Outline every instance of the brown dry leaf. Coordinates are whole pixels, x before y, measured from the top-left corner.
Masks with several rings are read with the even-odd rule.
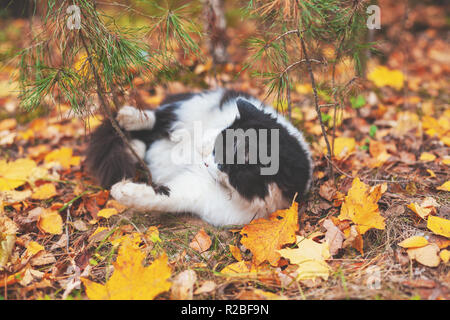
[[[194,291],[194,295],[198,295],[213,292],[216,288],[217,286],[214,281],[208,280],[201,284],[199,288]]]
[[[10,219],[4,215],[0,211],[0,269],[5,266],[8,261],[14,247],[16,239],[16,235],[18,228],[16,224]]]
[[[208,234],[207,234],[203,228],[195,235],[195,236],[189,245],[192,249],[200,253],[202,253],[208,250],[212,244],[212,241]]]
[[[440,252],[439,247],[435,244],[428,244],[428,245],[418,248],[411,248],[407,250],[408,255],[412,261],[412,259],[413,259],[422,264],[426,266],[432,267],[436,267],[440,264],[439,250]]]
[[[197,276],[194,270],[185,270],[180,273],[172,280],[171,293],[171,299],[176,300],[192,300],[193,296],[193,289],[195,284],[197,280]]]
[[[53,264],[57,261],[56,260],[55,256],[51,253],[44,250],[43,250],[39,252],[30,260],[30,264],[33,266],[42,266],[46,265]]]
[[[172,284],[168,280],[171,275],[171,270],[168,264],[168,259],[166,254],[161,255],[158,259],[154,260],[148,267],[142,266],[146,255],[140,250],[139,245],[130,238],[123,241],[119,250],[117,258],[113,264],[114,268],[114,272],[105,285],[99,284],[85,278],[80,278],[86,288],[86,293],[89,299],[96,300],[151,300],[161,293],[169,290]]]
[[[321,197],[331,202],[335,196],[337,191],[334,184],[335,183],[331,180],[329,180],[324,183],[320,185],[319,194]]]
[[[369,152],[372,157],[369,165],[373,168],[379,167],[387,161],[387,160],[390,156],[388,153],[386,148],[383,142],[379,141],[371,140],[369,146]]]
[[[242,235],[241,243],[252,252],[255,263],[260,264],[267,260],[272,266],[276,266],[280,258],[278,250],[287,244],[291,244],[295,242],[295,234],[299,227],[298,222],[298,204],[294,201],[289,209],[279,210],[271,214],[268,219],[261,218],[253,221],[248,225],[243,228],[240,234]]]
[[[39,200],[44,200],[49,199],[57,195],[56,189],[54,185],[50,183],[47,183],[40,186],[36,189],[34,191],[32,195],[31,196],[32,199]]]
[[[54,234],[58,235],[62,234],[63,225],[63,221],[59,213],[56,211],[49,209],[44,209],[39,216],[37,223],[38,228],[43,232],[46,233]]]
[[[385,229],[385,218],[380,215],[379,209],[377,203],[387,188],[386,184],[376,186],[371,188],[359,180],[359,178],[355,178],[341,208],[340,215],[337,217],[341,220],[350,220],[355,223],[359,234],[363,235],[368,230],[372,228],[381,229],[381,230]]]
[[[323,227],[327,230],[325,234],[325,241],[327,241],[329,245],[330,253],[332,256],[336,254],[342,247],[345,237],[341,230],[337,227],[334,224],[330,219],[326,219],[323,223]]]

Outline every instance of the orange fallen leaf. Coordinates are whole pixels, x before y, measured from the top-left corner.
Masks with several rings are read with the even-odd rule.
[[[229,245],[229,248],[232,255],[237,261],[239,261],[243,260],[241,251],[240,250],[237,246],[231,245]]]
[[[207,251],[210,247],[212,243],[212,241],[208,234],[207,234],[203,228],[195,235],[189,246],[196,251],[200,253]]]
[[[34,241],[30,241],[26,246],[27,252],[30,256],[32,256],[43,250],[45,250],[44,246],[43,246],[38,243]]]
[[[449,191],[450,193],[450,180],[448,181],[447,181],[443,184],[435,189],[438,189],[436,190]]]
[[[63,225],[63,221],[59,213],[56,211],[48,209],[44,209],[42,213],[39,216],[37,224],[38,228],[44,233],[57,234],[57,235],[62,234]]]
[[[51,152],[45,156],[44,161],[47,163],[55,162],[59,163],[64,170],[68,169],[73,165],[75,166],[80,164],[81,158],[78,156],[73,156],[73,150],[70,148],[66,147],[62,147],[62,148],[55,150]]]
[[[421,204],[415,203],[410,203],[407,207],[410,209],[420,217],[423,219],[425,219],[429,216],[432,211],[432,209],[430,208],[425,208],[420,205]]]
[[[56,189],[54,185],[50,183],[46,183],[37,188],[31,196],[32,199],[39,200],[45,200],[53,197],[57,195]]]
[[[441,251],[439,254],[440,257],[444,263],[448,263],[448,262],[450,259],[450,251],[446,249],[442,250]]]
[[[129,238],[123,241],[120,247],[116,261],[113,263],[114,271],[112,275],[104,285],[92,281],[86,278],[80,278],[86,288],[86,293],[89,299],[96,300],[151,300],[161,293],[169,290],[172,283],[168,281],[171,275],[171,270],[168,264],[168,258],[166,254],[161,255],[159,258],[154,260],[149,266],[145,267],[143,265],[145,258],[145,254],[140,250],[139,245]]]
[[[255,264],[259,264],[267,260],[272,266],[276,266],[280,258],[280,253],[278,252],[284,245],[294,243],[295,241],[295,232],[298,231],[298,204],[294,201],[289,209],[279,210],[271,214],[268,219],[261,218],[253,221],[242,229],[241,234],[242,236],[241,243],[253,253],[253,257]]]
[[[416,248],[425,246],[429,243],[427,239],[421,236],[412,236],[398,243],[398,245],[404,248]]]
[[[107,219],[114,215],[117,215],[118,213],[118,211],[114,208],[106,208],[101,210],[97,213],[98,218],[99,217],[103,217]]]
[[[444,236],[448,238],[450,238],[450,220],[447,219],[434,216],[429,216],[428,219],[427,224],[427,228],[434,232],[436,234]]]
[[[356,142],[354,138],[343,137],[339,137],[335,139],[334,144],[334,155],[337,160],[341,160],[345,158],[355,150],[356,146]]]
[[[36,163],[32,160],[28,159],[17,159],[17,160],[9,162],[5,160],[0,160],[0,191],[4,191],[13,190],[18,187],[24,184],[27,180],[29,176],[36,167]]]
[[[425,162],[430,162],[435,160],[436,158],[437,157],[433,154],[428,152],[424,152],[420,155],[419,160]]]
[[[242,260],[237,262],[236,262],[229,265],[222,269],[220,273],[229,276],[247,276],[249,272],[250,274],[249,262],[247,261]]]

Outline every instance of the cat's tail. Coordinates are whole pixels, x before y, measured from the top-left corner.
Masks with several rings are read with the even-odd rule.
[[[109,188],[115,183],[127,178],[134,178],[136,174],[136,162],[119,135],[116,132],[109,120],[105,119],[100,126],[99,126],[92,132],[86,154],[86,159],[85,163],[88,171],[97,181],[103,188]],[[128,135],[129,132],[124,133]]]

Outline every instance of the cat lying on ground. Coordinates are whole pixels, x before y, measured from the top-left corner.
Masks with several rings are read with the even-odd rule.
[[[252,219],[264,217],[276,210],[289,207],[295,195],[300,200],[310,188],[313,166],[309,147],[302,135],[295,127],[273,109],[248,94],[230,90],[218,90],[169,96],[158,109],[141,111],[131,106],[124,106],[116,116],[117,121],[129,136],[134,150],[148,165],[156,188],[143,183],[131,182],[136,173],[136,160],[107,120],[93,132],[87,152],[87,167],[105,189],[111,187],[111,196],[124,205],[148,212],[156,211],[169,212],[191,212],[215,226],[248,224]]]

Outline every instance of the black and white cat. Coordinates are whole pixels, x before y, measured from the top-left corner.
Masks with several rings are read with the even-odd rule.
[[[123,107],[116,116],[117,121],[130,137],[134,150],[149,165],[155,187],[142,183],[130,182],[136,173],[136,161],[107,120],[93,132],[87,152],[87,167],[104,188],[111,188],[111,195],[122,204],[144,211],[189,212],[196,214],[209,223],[217,226],[247,224],[253,219],[266,216],[276,210],[289,207],[296,193],[299,200],[308,190],[311,184],[313,165],[308,145],[299,131],[271,107],[245,93],[223,89],[170,96],[154,111],[148,110],[142,111],[130,106]],[[228,134],[236,132],[244,133],[244,139]]]

